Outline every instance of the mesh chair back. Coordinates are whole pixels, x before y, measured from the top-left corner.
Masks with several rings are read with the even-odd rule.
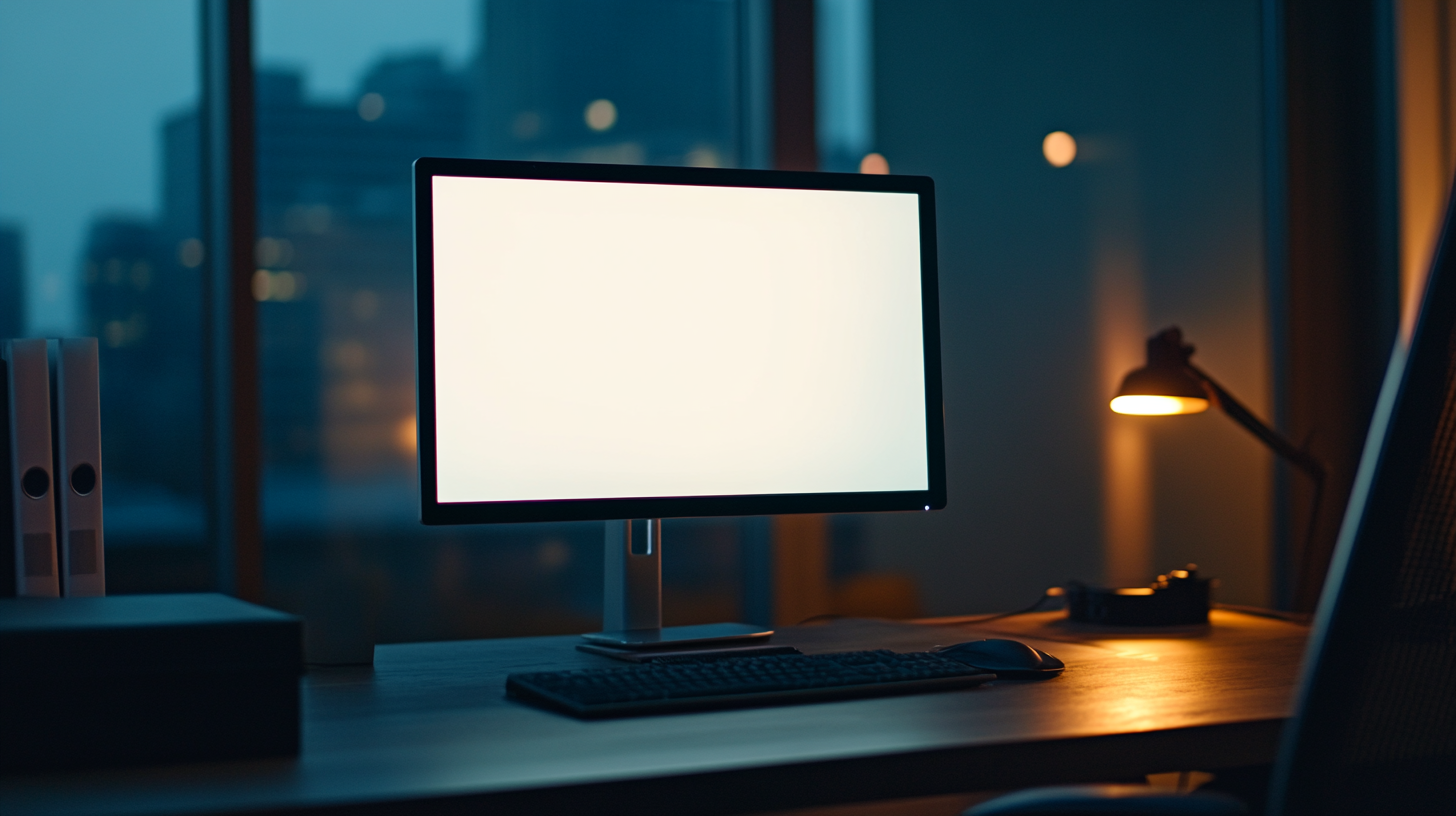
[[[1288,814],[1456,813],[1456,207],[1448,212],[1410,350],[1396,349],[1384,383],[1315,622],[1296,716],[1286,729],[1271,793],[1270,812]]]

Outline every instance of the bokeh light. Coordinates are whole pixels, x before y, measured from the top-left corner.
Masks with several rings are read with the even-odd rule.
[[[385,100],[380,94],[373,92],[362,94],[358,102],[358,115],[363,119],[370,122],[378,120],[385,112]]]
[[[1077,153],[1077,144],[1075,139],[1068,133],[1064,131],[1055,131],[1046,135],[1042,144],[1042,150],[1046,161],[1054,167],[1066,167],[1074,161]]]
[[[618,117],[617,109],[614,103],[606,99],[599,99],[592,102],[586,107],[584,115],[586,123],[593,131],[602,132],[609,130],[615,125]]]
[[[187,238],[179,243],[177,253],[179,262],[186,268],[195,268],[201,265],[205,256],[203,243],[198,238]]]
[[[890,172],[887,159],[881,154],[873,152],[864,156],[861,161],[859,167],[859,173],[866,174],[886,175]]]

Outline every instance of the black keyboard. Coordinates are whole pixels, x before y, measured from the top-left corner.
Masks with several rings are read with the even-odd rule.
[[[581,717],[596,718],[719,708],[756,706],[948,690],[969,687],[994,679],[995,675],[942,656],[925,652],[903,653],[880,650],[813,655],[802,654],[665,661],[630,667],[509,674],[506,685],[507,695]]]

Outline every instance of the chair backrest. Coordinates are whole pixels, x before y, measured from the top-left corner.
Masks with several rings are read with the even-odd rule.
[[[1271,790],[1271,814],[1456,813],[1456,207],[1449,209],[1430,274],[1417,328],[1408,349],[1397,347],[1384,382],[1313,629],[1296,715],[1286,728]]]

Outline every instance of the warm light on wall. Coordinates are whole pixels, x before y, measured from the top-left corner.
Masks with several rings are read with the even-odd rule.
[[[1069,133],[1062,131],[1056,131],[1048,134],[1044,137],[1042,144],[1043,155],[1048,163],[1055,167],[1061,168],[1070,165],[1074,160],[1077,153],[1077,142]]]
[[[1407,1],[1395,4],[1399,45],[1397,58],[1400,174],[1401,338],[1409,340],[1414,327],[1446,205],[1456,159],[1456,134],[1451,126],[1456,114],[1456,66],[1456,5],[1450,0]]]
[[[1206,410],[1209,406],[1208,400],[1199,398],[1153,395],[1123,395],[1114,398],[1109,405],[1115,413],[1131,415],[1158,416],[1198,413]]]

